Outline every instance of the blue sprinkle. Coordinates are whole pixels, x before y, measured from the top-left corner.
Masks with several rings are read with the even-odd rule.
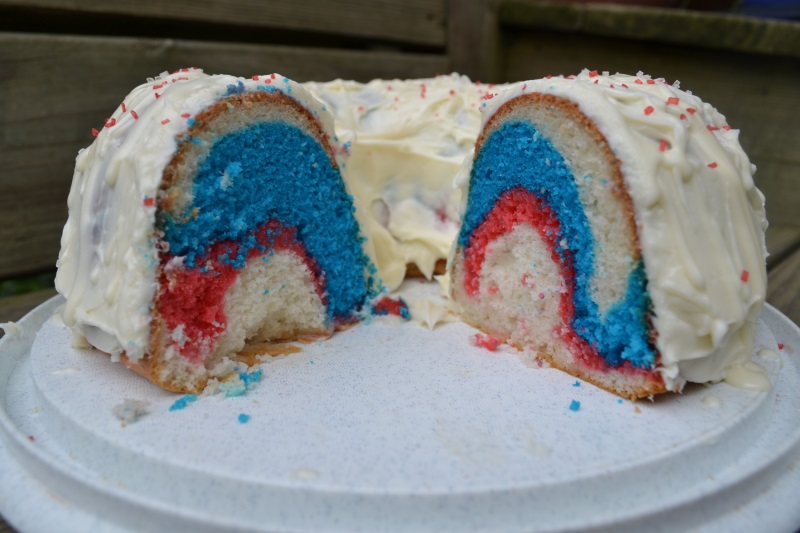
[[[236,84],[227,85],[227,90],[226,94],[227,96],[244,93],[246,89],[242,81],[238,81],[238,83]]]
[[[187,125],[190,127],[192,127],[195,123],[195,119],[193,118],[189,118],[187,121]]]
[[[580,381],[576,381],[573,385],[573,387],[579,387],[581,385]]]
[[[244,424],[248,422],[251,416],[243,413],[238,415],[238,422],[242,424]]]
[[[618,404],[622,404],[623,402],[623,400],[622,399],[618,399],[617,402]]]
[[[580,408],[580,401],[574,400],[572,400],[571,405],[570,403],[569,409],[574,412],[577,412]]]
[[[309,363],[313,365],[314,364],[315,364],[313,360],[310,360]]]
[[[270,291],[267,289],[265,290],[264,290],[263,294],[266,295],[268,295]]]
[[[170,406],[169,411],[181,410],[187,407],[189,403],[195,402],[197,399],[197,395],[191,394],[193,395],[187,395],[182,397],[177,400]]]

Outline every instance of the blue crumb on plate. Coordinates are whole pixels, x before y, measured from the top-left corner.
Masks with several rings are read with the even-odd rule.
[[[573,399],[569,407],[570,410],[575,412],[579,411],[581,405],[580,401],[574,400]]]
[[[244,424],[248,422],[250,418],[250,415],[242,413],[238,415],[238,421],[240,424]]]
[[[197,401],[197,395],[192,394],[186,395],[178,399],[169,407],[169,411],[181,410],[187,407],[191,403]]]
[[[573,387],[579,387],[581,385],[580,381],[576,381],[573,385]]]

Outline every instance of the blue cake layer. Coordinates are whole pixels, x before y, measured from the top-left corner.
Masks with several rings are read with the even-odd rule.
[[[637,367],[649,368],[655,365],[655,350],[650,343],[646,316],[649,305],[644,268],[641,260],[630,272],[625,298],[613,305],[602,318],[597,305],[591,297],[590,283],[595,269],[595,242],[572,175],[563,158],[548,140],[540,134],[531,123],[510,120],[497,129],[484,143],[473,165],[466,211],[457,241],[462,249],[466,249],[473,231],[482,223],[501,195],[508,190],[521,186],[548,204],[557,216],[567,247],[572,253],[576,273],[574,295],[575,314],[572,329],[591,345],[595,347],[609,365],[618,366],[627,360]],[[555,249],[563,260],[565,251],[559,243]]]
[[[185,265],[193,269],[212,243],[229,240],[242,242],[237,256],[219,258],[237,268],[243,267],[251,249],[257,245],[255,238],[247,235],[264,222],[275,218],[286,226],[296,227],[298,238],[323,271],[328,301],[329,318],[345,317],[357,310],[368,296],[368,284],[363,274],[370,264],[361,247],[361,238],[351,197],[347,194],[337,169],[332,167],[328,156],[317,140],[295,126],[280,122],[258,124],[221,136],[214,144],[195,177],[192,193],[194,201],[183,214],[183,224],[167,216],[164,230],[171,254],[185,257]]]

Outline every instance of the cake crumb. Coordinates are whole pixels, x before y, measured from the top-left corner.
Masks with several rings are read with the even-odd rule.
[[[576,400],[572,400],[570,405],[569,408],[571,411],[576,412],[580,410],[581,402]]]
[[[191,403],[197,401],[197,395],[193,394],[189,394],[191,395],[186,395],[178,399],[170,406],[169,411],[181,410],[187,407]]]
[[[22,334],[22,329],[16,322],[10,321],[6,322],[0,323],[0,327],[8,338],[12,338],[18,336]]]
[[[228,378],[219,384],[218,389],[226,398],[242,396],[255,385],[255,383],[260,382],[263,376],[263,370],[260,369],[253,372],[239,371]]]
[[[380,316],[389,315],[399,316],[408,322],[411,318],[411,317],[407,303],[400,297],[394,298],[388,296],[384,296],[372,305],[371,310],[371,314]]]
[[[115,417],[119,419],[122,423],[122,427],[135,422],[148,413],[149,402],[145,400],[125,399],[123,402],[115,406],[112,411]]]
[[[484,348],[492,352],[497,351],[500,345],[503,344],[503,340],[493,336],[478,333],[470,337],[470,342],[475,346]]]

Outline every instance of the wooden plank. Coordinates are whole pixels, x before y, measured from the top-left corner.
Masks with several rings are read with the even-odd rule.
[[[149,76],[187,66],[198,66],[211,73],[220,72],[247,76],[277,71],[297,81],[334,79],[340,77],[365,81],[377,77],[423,77],[446,71],[448,63],[445,55],[400,53],[381,51],[354,51],[164,40],[116,38],[96,38],[0,33],[0,154],[0,242],[4,244],[0,260],[0,279],[54,267],[58,252],[61,230],[66,219],[66,201],[77,151],[92,142],[91,127],[98,127],[131,89],[140,84]]]
[[[779,265],[784,259],[800,248],[800,229],[796,228],[778,227],[769,227],[766,233],[766,243],[769,254],[767,261],[768,270]]]
[[[637,42],[625,39],[598,37],[574,33],[516,30],[509,28],[503,30],[503,49],[506,56],[506,69],[503,75],[506,80],[535,79],[549,74],[574,73],[586,68],[633,74],[640,70],[669,81],[680,79],[682,89],[690,90],[718,108],[732,126],[741,130],[740,141],[750,159],[759,168],[755,176],[756,184],[766,196],[768,220],[775,226],[800,227],[800,181],[797,177],[800,166],[800,152],[795,145],[800,135],[800,74],[796,59],[691,48],[684,48],[658,43]]]
[[[440,47],[445,46],[445,0],[345,0],[334,2],[326,0],[207,0],[200,2],[189,0],[139,0],[135,2],[98,0],[0,0],[0,7],[29,10],[33,9],[72,13],[83,13],[95,15],[144,17],[176,21],[209,22],[222,25],[236,25],[274,29],[299,30],[401,42]]]
[[[783,313],[796,324],[800,324],[800,249],[796,249],[791,255],[783,260],[769,272],[768,281],[767,301]]]
[[[48,288],[13,296],[0,298],[0,322],[18,321],[26,314],[40,304],[44,302],[57,294],[55,288]],[[4,334],[0,330],[0,338]]]
[[[487,82],[495,82],[499,76],[501,61],[498,55],[497,16],[494,0],[451,0],[448,4],[448,55],[451,61],[449,70],[466,75],[472,79]]]
[[[0,533],[15,533],[15,530],[8,524],[3,520],[2,516],[0,516]]]
[[[647,7],[592,3],[553,3],[534,0],[504,0],[499,8],[500,24],[531,29],[554,30],[637,40],[770,55],[783,55],[798,58],[800,54],[800,25],[793,22],[762,19],[726,14]]]

